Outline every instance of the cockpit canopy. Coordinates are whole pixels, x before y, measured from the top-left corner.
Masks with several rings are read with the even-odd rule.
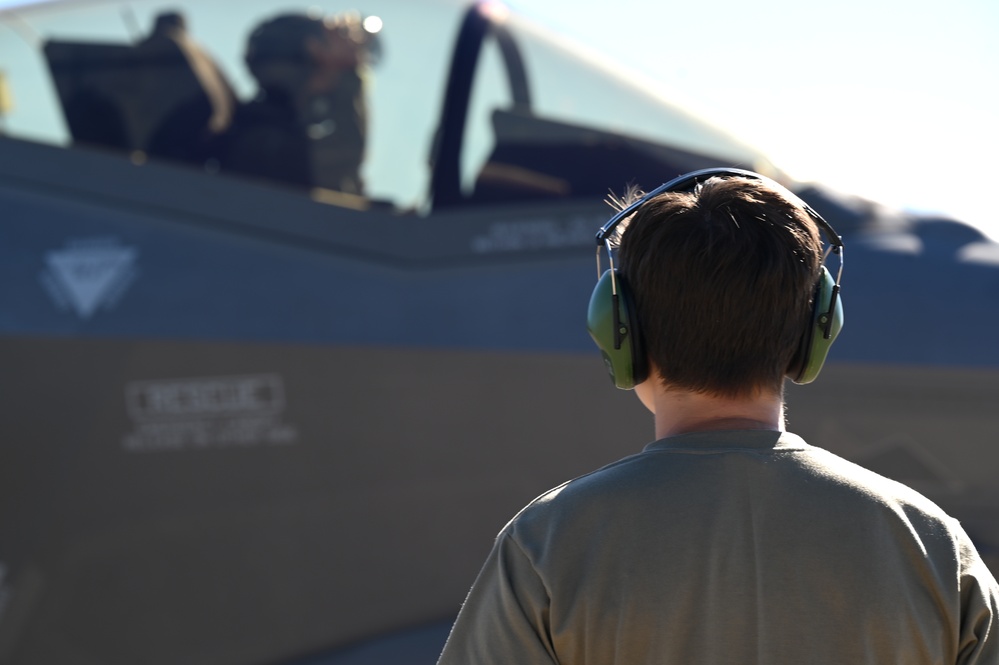
[[[648,188],[683,171],[706,166],[731,165],[773,173],[765,156],[571,45],[491,1],[469,6],[451,0],[357,0],[350,5],[291,9],[284,3],[264,0],[243,3],[141,0],[127,3],[48,3],[0,11],[0,70],[8,102],[0,104],[0,131],[14,138],[118,154],[140,165],[152,160],[200,170],[208,177],[229,177],[305,192],[320,200],[363,208],[378,203],[391,210],[422,212],[453,206],[604,196],[632,184]]]

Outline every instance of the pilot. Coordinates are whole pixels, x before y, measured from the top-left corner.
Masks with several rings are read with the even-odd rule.
[[[367,129],[367,106],[365,90],[365,70],[370,61],[374,44],[373,35],[364,29],[359,14],[346,13],[321,18],[303,14],[284,14],[266,21],[255,28],[247,42],[245,60],[258,85],[258,95],[238,109],[231,129],[223,139],[219,158],[221,169],[309,188],[318,187],[359,195],[364,193],[360,169],[364,157]]]

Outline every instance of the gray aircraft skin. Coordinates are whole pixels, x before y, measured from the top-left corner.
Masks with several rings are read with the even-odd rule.
[[[788,428],[816,444],[919,489],[961,520],[994,570],[999,566],[999,346],[999,246],[958,221],[909,215],[857,198],[790,181],[761,154],[492,2],[469,7],[452,0],[357,0],[364,23],[356,80],[367,95],[363,190],[337,189],[321,170],[344,120],[307,122],[308,182],[294,184],[247,174],[229,157],[181,151],[183,134],[162,132],[168,118],[196,119],[198,129],[223,138],[256,87],[243,62],[247,34],[287,8],[273,3],[141,2],[48,3],[0,12],[0,129],[0,624],[0,663],[432,664],[496,533],[524,503],[556,484],[638,450],[653,438],[652,420],[632,394],[614,389],[583,323],[596,272],[594,233],[611,212],[602,199],[632,183],[646,189],[698,167],[731,166],[760,171],[787,182],[844,237],[844,329],[816,383],[788,388]],[[912,168],[929,186],[954,186],[940,175],[960,165],[925,164]],[[153,42],[149,28],[169,9],[167,42]]]

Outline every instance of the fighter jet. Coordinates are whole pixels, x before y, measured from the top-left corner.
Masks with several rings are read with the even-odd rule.
[[[363,0],[318,10],[265,0],[247,2],[134,0],[125,2],[49,2],[0,11],[0,558],[0,662],[21,665],[80,663],[304,664],[433,663],[494,536],[523,504],[554,485],[641,449],[653,436],[651,420],[631,394],[613,388],[584,326],[587,302],[595,281],[594,234],[612,212],[604,199],[631,186],[647,189],[694,169],[724,166],[754,170],[784,182],[821,213],[844,239],[844,329],[818,382],[789,388],[788,426],[811,442],[916,487],[960,519],[994,569],[999,571],[999,410],[999,246],[959,221],[913,216],[815,184],[794,182],[761,152],[494,2],[469,5],[453,0]],[[926,177],[928,187],[947,184],[940,170]]]

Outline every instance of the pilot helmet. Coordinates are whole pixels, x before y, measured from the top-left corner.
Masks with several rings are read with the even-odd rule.
[[[357,12],[347,12],[339,14],[332,14],[324,17],[308,14],[283,14],[263,22],[254,29],[248,40],[245,55],[245,61],[255,75],[260,66],[266,63],[280,62],[308,66],[311,62],[311,57],[307,49],[308,38],[324,40],[333,36],[347,40],[356,46],[359,60],[372,64],[381,52],[376,33],[369,29],[370,24]]]

